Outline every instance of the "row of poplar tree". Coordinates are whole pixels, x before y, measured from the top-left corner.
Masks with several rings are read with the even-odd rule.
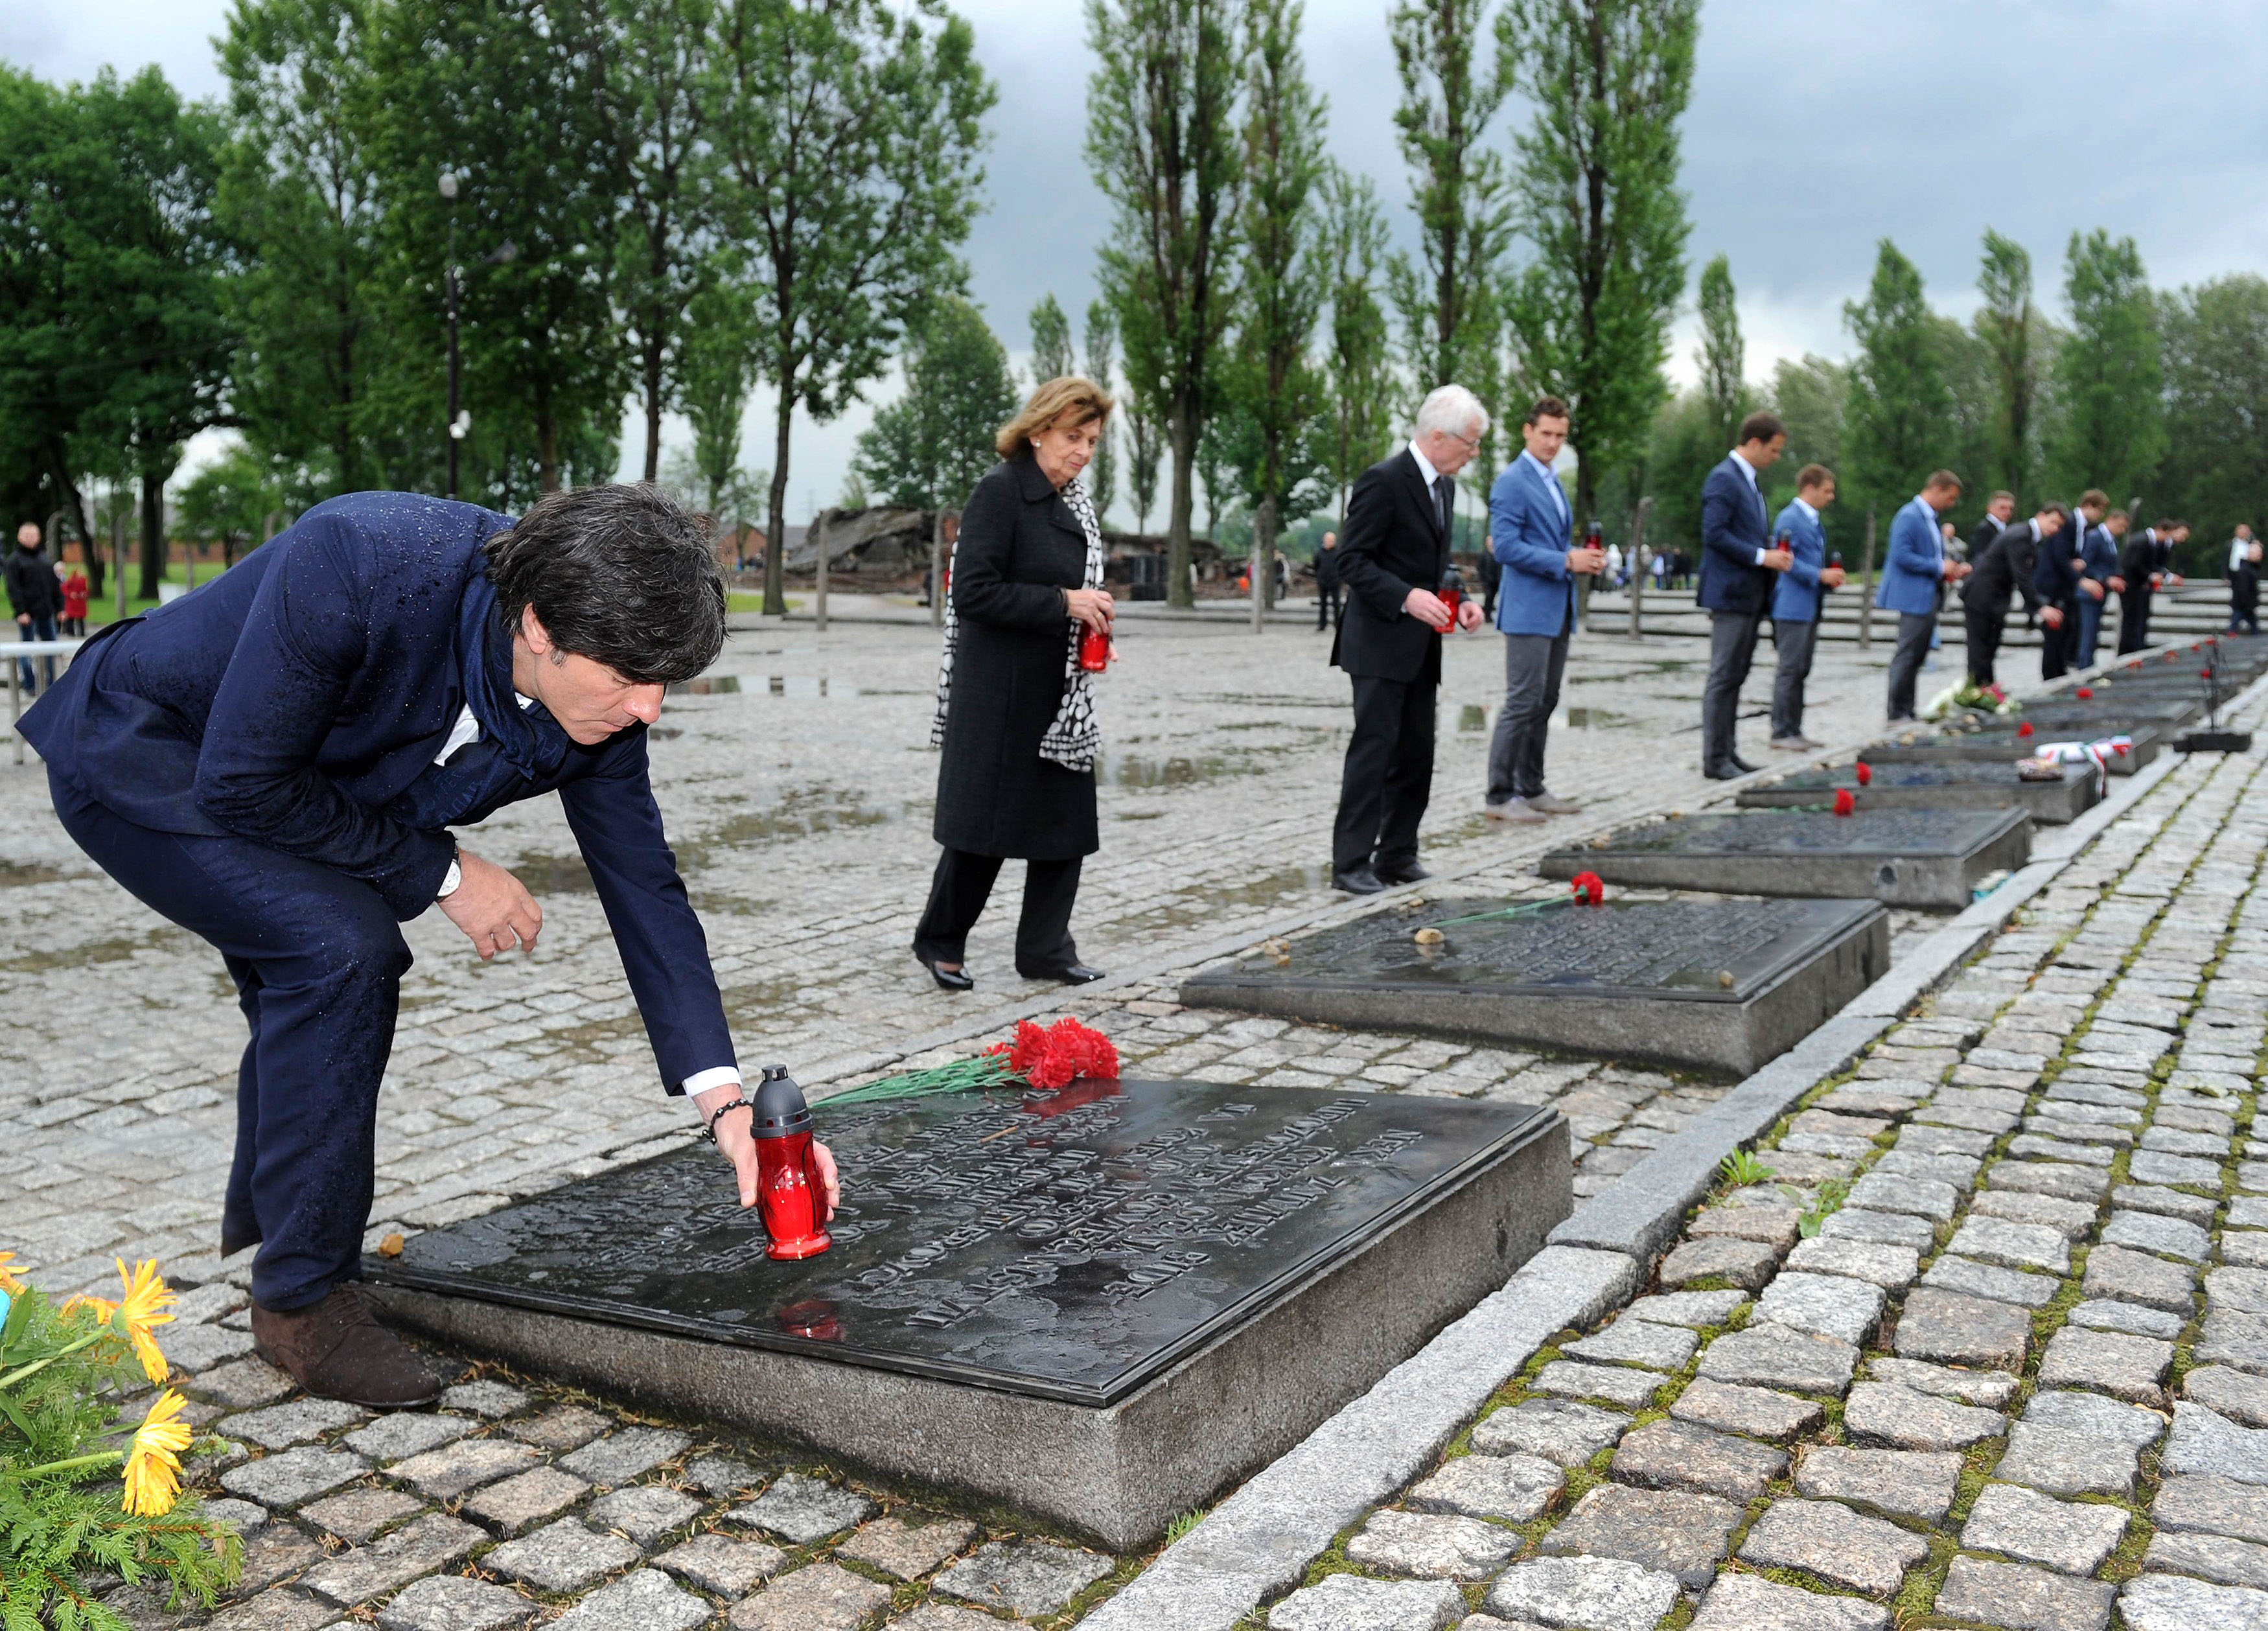
[[[984,121],[996,99],[967,23],[935,0],[238,0],[219,48],[229,93],[219,106],[185,102],[155,70],[65,88],[0,68],[0,495],[92,532],[90,482],[136,490],[144,593],[161,568],[165,489],[189,437],[217,426],[241,432],[240,496],[216,472],[195,496],[251,532],[256,510],[365,487],[440,490],[447,451],[445,267],[461,268],[462,493],[507,510],[556,485],[612,475],[626,398],[643,408],[644,474],[659,474],[662,415],[686,414],[703,496],[783,533],[794,415],[831,419],[901,363],[909,386],[863,441],[858,467],[880,496],[954,505],[989,459],[989,430],[1012,405],[1005,356],[966,296],[962,246],[983,206]],[[1415,246],[1395,253],[1377,188],[1325,156],[1326,104],[1304,75],[1300,0],[1086,0],[1091,76],[1084,155],[1115,216],[1079,338],[1052,298],[1032,315],[1038,377],[1079,364],[1120,392],[1128,411],[1098,483],[1119,479],[1141,526],[1161,499],[1175,596],[1186,595],[1195,503],[1248,507],[1263,550],[1285,518],[1336,508],[1431,385],[1458,379],[1508,418],[1545,390],[1573,405],[1574,507],[1620,533],[1646,497],[1670,538],[1742,408],[1769,399],[1797,429],[1798,453],[1844,467],[1846,496],[1893,503],[1937,463],[2031,493],[2039,481],[2154,494],[2206,525],[2255,502],[2268,477],[2259,429],[2268,305],[2257,278],[2154,295],[2130,242],[2073,239],[2061,327],[2035,310],[2023,251],[1988,235],[1980,315],[1967,328],[1929,311],[1915,269],[1886,243],[1869,294],[1849,309],[1853,358],[1784,365],[1764,393],[1745,382],[1727,267],[1703,276],[1704,387],[1674,398],[1664,367],[1689,276],[1677,129],[1691,90],[1698,0],[1393,0],[1386,12]],[[743,408],[758,382],[773,388],[772,467],[761,498],[734,496]],[[1503,426],[1482,454],[1479,484],[1516,444]],[[766,551],[768,599],[779,603],[783,551]]]

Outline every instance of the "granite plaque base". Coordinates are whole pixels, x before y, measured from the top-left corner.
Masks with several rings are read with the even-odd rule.
[[[2191,694],[2143,695],[2139,687],[2106,688],[2090,699],[2068,698],[2068,693],[2025,705],[2015,716],[1996,716],[2000,722],[2030,721],[2037,731],[2057,736],[2080,732],[2107,734],[2137,726],[2150,726],[2164,733],[2200,718],[2205,710],[2202,680],[2191,680]]]
[[[2031,738],[2019,737],[2013,728],[1940,734],[1919,731],[1904,732],[1897,738],[1861,749],[1858,757],[1871,765],[1997,762],[2009,764],[2031,754],[2039,745],[2051,741],[2095,739],[2091,733],[2058,734],[2036,728]],[[2165,738],[2153,727],[2141,726],[2117,732],[2132,738],[2128,753],[2109,757],[2105,768],[2113,775],[2131,775],[2152,762],[2166,746]]]
[[[1949,909],[1966,907],[1977,883],[1991,872],[2022,866],[2029,855],[2030,821],[2021,811],[1879,810],[1844,817],[1808,812],[1774,811],[1674,817],[1614,834],[1587,847],[1550,853],[1538,864],[1543,877],[1568,879],[1587,869],[1609,883],[1730,893],[1877,900],[1892,906]]]
[[[2062,766],[2054,780],[2028,781],[2018,776],[2013,761],[1886,765],[1871,768],[1869,782],[1860,785],[1851,767],[1792,773],[1766,785],[1743,790],[1735,801],[1745,808],[1786,808],[1830,805],[1837,792],[1849,790],[1859,811],[1893,808],[2022,809],[2039,825],[2067,825],[2098,800],[2099,779],[2091,767]]]
[[[792,1439],[888,1474],[1004,1501],[1129,1551],[1293,1444],[1506,1281],[1572,1208],[1566,1122],[1530,1106],[1398,1096],[1133,1080],[1076,1084],[1057,1095],[954,1094],[814,1113],[846,1176],[832,1251],[799,1262],[772,1262],[755,1213],[740,1209],[716,1153],[696,1145],[412,1238],[401,1258],[364,1261],[373,1299],[399,1322],[612,1395]]]
[[[1871,900],[1785,900],[1609,902],[1597,909],[1560,901],[1521,916],[1452,921],[1489,909],[1478,902],[1439,902],[1373,915],[1293,939],[1286,963],[1263,952],[1193,976],[1180,989],[1183,1004],[1266,1013],[1334,1025],[1405,1030],[1745,1076],[1795,1044],[1889,968],[1888,915]],[[1440,925],[1440,944],[1419,945],[1414,934]]]

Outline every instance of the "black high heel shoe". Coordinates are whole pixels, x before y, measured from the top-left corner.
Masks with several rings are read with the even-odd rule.
[[[937,962],[917,953],[917,959],[931,974],[935,982],[940,988],[953,992],[965,992],[974,989],[974,981],[963,969],[948,970]]]

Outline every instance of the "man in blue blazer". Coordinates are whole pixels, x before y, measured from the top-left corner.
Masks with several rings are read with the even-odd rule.
[[[1736,445],[1706,479],[1703,492],[1702,553],[1697,600],[1712,613],[1711,665],[1703,701],[1703,770],[1710,779],[1733,779],[1758,768],[1737,755],[1735,736],[1739,694],[1749,671],[1764,618],[1771,605],[1774,577],[1792,565],[1792,551],[1771,546],[1766,534],[1766,512],[1759,476],[1782,456],[1788,438],[1785,425],[1774,414],[1751,414],[1740,427]]]
[[[2109,505],[2108,496],[2099,489],[2090,489],[2080,497],[2071,527],[2038,552],[2033,583],[2040,601],[2062,612],[2059,627],[2043,628],[2042,679],[2060,678],[2073,667],[2092,665],[2091,644],[2084,641],[2086,610],[2092,605],[2099,616],[2104,587],[2088,577],[2090,562],[2099,567],[2109,541],[2098,526]],[[2090,653],[2084,660],[2078,656],[2084,644]]]
[[[725,593],[703,528],[654,488],[607,485],[544,497],[518,521],[473,506],[402,494],[361,493],[326,502],[204,589],[99,634],[20,726],[46,762],[56,812],[73,840],[131,893],[221,951],[252,1033],[239,1071],[237,1146],[224,1205],[221,1253],[260,1246],[251,1270],[254,1348],[315,1393],[382,1408],[430,1401],[440,1385],[410,1351],[373,1323],[352,1288],[371,1206],[375,1111],[410,953],[398,925],[438,905],[483,959],[537,943],[542,911],[512,873],[459,846],[450,833],[513,802],[556,790],[591,873],[669,1093],[689,1093],[737,1172],[742,1205],[756,1199],[753,1117],[724,1113],[743,1103],[737,1062],[701,928],[677,872],[649,782],[646,740],[667,683],[692,677],[712,662],[724,639]]]
[[[2088,518],[2080,554],[2079,628],[2072,652],[2073,665],[2082,670],[2095,664],[2101,627],[2110,595],[2124,586],[2119,573],[2119,546],[2110,527],[2109,496],[2097,489],[2082,495],[2081,504]]]
[[[1811,463],[1798,473],[1796,497],[1785,506],[1774,526],[1774,540],[1789,549],[1793,559],[1774,586],[1771,612],[1777,659],[1772,708],[1771,747],[1781,751],[1814,751],[1823,746],[1802,734],[1805,684],[1813,662],[1824,592],[1841,588],[1845,577],[1841,565],[1829,565],[1821,512],[1836,499],[1835,474],[1824,466]]]
[[[1959,476],[1943,468],[1930,474],[1920,494],[1898,511],[1893,518],[1875,606],[1899,613],[1898,632],[1889,672],[1888,716],[1892,724],[1911,722],[1914,716],[1916,682],[1937,625],[1941,585],[1966,577],[1970,565],[1946,558],[1940,518],[1958,501],[1962,487]]]
[[[1604,551],[1570,546],[1572,511],[1552,466],[1567,437],[1571,419],[1565,402],[1548,395],[1533,404],[1523,424],[1524,450],[1498,478],[1490,496],[1491,555],[1501,569],[1497,625],[1506,637],[1506,694],[1491,747],[1484,816],[1509,822],[1535,825],[1554,815],[1576,813],[1581,806],[1545,790],[1544,761],[1549,721],[1557,704],[1575,612],[1577,580],[1603,569]]]

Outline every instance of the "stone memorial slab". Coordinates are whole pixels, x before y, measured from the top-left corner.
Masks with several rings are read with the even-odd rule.
[[[2139,725],[2160,727],[2168,734],[2203,717],[2205,710],[2202,686],[2193,682],[2191,694],[2147,694],[2137,687],[2110,687],[2088,699],[2045,698],[2026,703],[2015,718],[2034,724],[2036,735],[2106,734]]]
[[[2067,825],[2100,799],[2099,781],[2089,766],[2064,765],[2053,780],[2023,780],[2010,762],[1907,763],[1870,768],[1869,780],[1862,785],[1852,767],[1797,771],[1739,794],[1736,803],[1745,808],[1830,807],[1837,792],[1848,790],[1858,811],[1898,808],[1966,809],[2021,809],[2038,825]]]
[[[689,1147],[414,1238],[401,1257],[365,1261],[370,1293],[403,1323],[602,1391],[797,1439],[892,1474],[959,1483],[1133,1550],[1235,1478],[1276,1457],[1501,1284],[1572,1209],[1565,1121],[1526,1106],[1197,1083],[1081,1081],[1057,1093],[952,1093],[814,1112],[846,1177],[829,1252],[794,1263],[770,1260],[758,1214],[741,1209],[712,1152]]]
[[[1181,987],[1183,1004],[1247,1010],[1347,1026],[1410,1030],[1747,1076],[1807,1035],[1888,968],[1888,918],[1867,900],[1609,901],[1596,908],[1557,901],[1512,916],[1490,916],[1486,901],[1438,901],[1378,913],[1292,939],[1286,961],[1263,951],[1197,974]],[[1439,930],[1439,944],[1418,942],[1424,930]]]
[[[2008,763],[2030,755],[2040,743],[2079,739],[2081,733],[2059,734],[2035,724],[2031,736],[2021,736],[2014,724],[2002,727],[1936,735],[1918,729],[1862,749],[1859,759],[1871,765],[1997,762]],[[2145,724],[2115,733],[2131,737],[2128,752],[2107,757],[2105,768],[2112,775],[2131,775],[2152,762],[2164,748],[2167,738],[2154,727]]]
[[[1776,811],[1677,816],[1619,831],[1584,847],[1551,852],[1538,863],[1542,877],[1565,879],[1592,871],[1609,884],[1765,895],[1878,900],[1889,906],[1957,909],[1969,906],[1976,883],[1990,873],[2023,866],[2030,851],[2030,821],[2022,811],[1888,809],[1841,817],[1816,812]]]

